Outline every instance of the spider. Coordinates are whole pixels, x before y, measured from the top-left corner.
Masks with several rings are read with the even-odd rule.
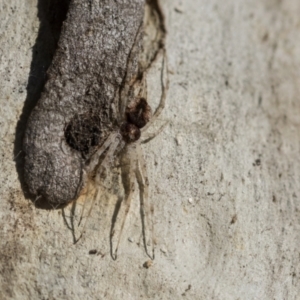
[[[120,103],[117,129],[110,132],[104,142],[99,147],[87,160],[85,167],[85,174],[94,174],[94,181],[95,185],[100,187],[103,179],[103,174],[108,172],[114,164],[117,154],[120,162],[121,174],[124,191],[124,196],[122,200],[121,206],[117,213],[118,217],[122,209],[124,215],[119,232],[116,238],[117,241],[115,249],[111,244],[111,255],[114,260],[116,259],[121,238],[130,207],[136,183],[137,182],[139,188],[140,204],[142,223],[143,240],[146,253],[151,259],[154,259],[153,222],[153,208],[149,207],[148,199],[149,195],[149,182],[147,174],[146,165],[141,145],[150,141],[164,129],[166,123],[156,132],[150,134],[147,131],[159,116],[164,108],[169,83],[168,76],[164,85],[164,72],[166,60],[166,54],[163,49],[163,56],[161,72],[161,76],[162,92],[159,104],[153,114],[151,109],[147,101],[146,88],[146,72],[144,72],[141,79],[135,81],[125,92],[126,98],[130,97],[133,99],[127,104],[122,101]],[[89,128],[87,137],[70,136],[67,132],[77,132],[74,128],[75,124],[70,123],[66,129],[66,138],[69,145],[76,145],[83,155],[87,154],[86,149],[97,144],[101,131],[97,126],[86,126]],[[145,231],[146,226],[151,228],[152,251],[150,253],[147,246],[147,239]],[[99,188],[94,196],[88,212],[88,217],[96,200],[100,198],[100,190]],[[97,116],[87,118],[87,122],[97,123]],[[115,232],[114,225],[111,226],[111,242]],[[84,231],[87,221],[86,220],[81,234],[76,242],[80,239]],[[82,117],[81,115],[80,128],[82,131]],[[138,89],[137,96],[133,93]],[[81,220],[85,207],[83,207]],[[151,221],[148,220],[150,215]],[[82,141],[82,145],[78,141]]]

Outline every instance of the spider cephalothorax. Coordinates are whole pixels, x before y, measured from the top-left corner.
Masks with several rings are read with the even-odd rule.
[[[125,113],[126,121],[121,125],[120,132],[123,138],[126,143],[131,143],[137,141],[141,137],[141,133],[140,129],[144,127],[149,121],[152,115],[150,106],[148,104],[145,98],[136,98],[127,108]]]

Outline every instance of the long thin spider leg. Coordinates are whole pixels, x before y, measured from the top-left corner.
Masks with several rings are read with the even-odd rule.
[[[81,215],[78,223],[78,227],[79,227],[83,218],[84,210],[85,212],[86,205],[88,201],[86,200],[90,193],[90,190],[91,184],[88,180],[87,188],[86,192],[85,199],[81,213]]]
[[[98,198],[99,192],[99,191],[98,189],[96,197],[94,194],[92,198],[92,202],[85,220],[83,227],[79,236],[75,242],[76,243],[81,239],[85,231],[85,230],[87,223],[88,220],[92,210],[95,203],[96,198]]]
[[[85,230],[87,223],[88,220],[92,210],[96,201],[97,198],[97,202],[99,200],[100,196],[101,192],[100,194],[100,189],[97,189],[96,194],[97,195],[93,195],[92,200],[92,202],[87,215],[82,229],[80,235],[75,242],[76,243],[81,239],[85,231]]]
[[[144,73],[143,71],[141,82],[139,91],[138,96],[138,97],[142,97],[146,99],[147,99],[147,81],[146,79],[147,75],[147,71],[145,71]]]
[[[147,92],[148,90],[146,77],[146,73],[144,73],[144,79],[145,77],[143,87],[143,92],[144,94],[143,95],[146,100],[147,98],[148,93]]]
[[[95,153],[97,153],[98,162],[99,164],[99,158],[101,154],[105,151],[107,147],[109,147],[107,152],[103,160],[97,168],[97,173],[95,179],[95,184],[97,185],[97,189],[96,193],[93,197],[92,203],[88,212],[83,228],[79,237],[76,242],[77,243],[81,238],[84,232],[89,217],[91,213],[95,203],[100,197],[101,176],[103,171],[108,169],[112,164],[113,157],[118,146],[122,143],[118,137],[112,133],[111,137],[115,139],[107,139],[105,143],[110,141],[110,144],[106,147],[100,151]],[[93,158],[93,163],[96,168],[96,157]],[[88,193],[87,196],[88,198]]]
[[[100,168],[107,170],[113,165],[114,160],[114,156],[116,152],[117,148],[122,149],[125,145],[125,143],[121,138],[119,134],[111,144],[105,157],[98,168],[99,171],[101,171]],[[100,179],[100,172],[98,172],[99,176],[97,178],[99,179],[99,183],[101,182]]]
[[[142,224],[143,237],[145,250],[150,259],[154,260],[154,232],[153,215],[154,211],[153,206],[149,206],[149,182],[146,167],[146,163],[142,151],[140,144],[137,144],[136,150],[138,158],[137,162],[136,171],[136,177],[139,185],[140,195],[140,208]],[[149,234],[149,239],[151,239],[152,250],[152,254],[149,254],[148,247],[148,240],[147,229],[150,230],[151,234]],[[150,216],[150,221],[149,219]]]
[[[123,89],[120,90],[119,99],[119,117],[118,115],[119,122],[121,122],[123,118],[127,104],[127,103],[129,92],[136,80],[131,85],[129,82],[130,78],[128,78],[128,76],[127,71],[122,81],[122,83]],[[128,57],[126,70],[131,70],[133,64],[134,58],[136,54],[137,42],[138,41],[140,40],[139,37],[141,35],[143,28],[143,21],[140,25],[136,35],[134,39],[134,41],[130,51],[129,57]],[[122,101],[122,99],[126,99],[126,101]]]
[[[114,143],[117,141],[118,144],[120,139],[119,134],[118,132],[115,132],[111,134],[101,146],[92,156],[90,159],[86,168],[87,173],[89,173],[93,171],[96,167],[99,162],[99,158],[104,152],[104,151]]]
[[[119,233],[117,239],[117,244],[115,250],[112,251],[112,257],[115,261],[117,258],[117,254],[122,234],[128,214],[129,211],[132,198],[132,195],[135,189],[135,185],[133,179],[134,172],[133,165],[134,167],[136,163],[134,159],[134,163],[129,164],[126,164],[121,167],[122,169],[122,177],[124,188],[125,195],[120,207],[119,214],[121,209],[122,211],[124,207],[124,214],[123,218]],[[114,231],[115,230],[112,230],[112,235]]]
[[[62,214],[64,222],[68,229],[71,231],[73,239],[73,243],[76,243],[76,237],[75,232],[74,221],[76,206],[76,200],[72,202],[71,207],[69,219],[69,221],[67,221],[67,217],[65,212],[65,208],[62,208]]]
[[[159,129],[152,133],[147,133],[143,135],[143,141],[142,139],[141,144],[145,144],[152,140],[154,138],[163,131],[165,127],[169,124],[169,121],[166,121]]]
[[[160,102],[153,115],[149,122],[144,126],[141,130],[142,133],[146,131],[160,115],[165,106],[165,102],[168,88],[169,88],[169,81],[168,74],[168,70],[166,70],[166,84],[164,84],[164,77],[165,63],[167,66],[167,58],[165,48],[163,51],[163,59],[161,71],[161,76],[162,92]]]

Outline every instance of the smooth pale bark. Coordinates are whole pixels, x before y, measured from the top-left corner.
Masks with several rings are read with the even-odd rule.
[[[1,169],[0,200],[0,291],[3,299],[140,299],[182,299],[183,295],[188,299],[295,299],[299,296],[300,200],[300,22],[300,2],[296,0],[251,0],[202,1],[198,0],[176,1],[167,0],[162,2],[166,18],[170,86],[165,110],[157,125],[167,120],[169,124],[160,135],[144,146],[150,182],[151,201],[154,207],[154,232],[156,243],[156,258],[148,269],[142,266],[148,260],[143,247],[138,197],[134,199],[119,250],[118,260],[114,261],[110,257],[109,232],[116,201],[113,191],[107,191],[96,205],[90,217],[85,234],[78,244],[73,245],[72,231],[65,225],[61,210],[38,210],[23,194],[19,177],[21,166],[17,165],[21,141],[17,133],[21,114],[27,114],[30,99],[38,98],[38,91],[43,83],[42,77],[55,47],[56,32],[48,23],[55,17],[44,15],[46,5],[37,0],[17,1],[0,1],[0,124],[0,163]],[[148,76],[148,99],[152,106],[158,103],[160,92],[160,61]],[[41,29],[47,34],[55,32],[43,47],[44,55],[35,52],[36,37]],[[89,250],[96,250],[97,254],[89,254]]]

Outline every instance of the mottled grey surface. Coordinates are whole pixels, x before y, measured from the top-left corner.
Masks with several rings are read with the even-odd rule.
[[[71,148],[67,143],[65,137],[65,128],[74,117],[80,119],[83,114],[87,115],[86,119],[80,121],[83,123],[97,115],[101,123],[99,130],[101,134],[97,143],[101,145],[113,128],[117,126],[119,105],[121,88],[138,75],[138,63],[142,37],[142,25],[144,14],[144,0],[126,1],[88,1],[71,1],[67,17],[64,23],[53,61],[47,73],[48,80],[41,97],[31,115],[27,124],[24,141],[25,165],[25,180],[30,192],[37,197],[42,197],[55,207],[60,204],[65,204],[76,198],[82,188],[84,179],[83,168],[84,161],[79,152]]]
[[[72,232],[65,226],[60,210],[49,211],[38,209],[24,197],[16,169],[18,139],[15,135],[17,123],[28,95],[26,91],[27,82],[37,75],[31,68],[35,41],[40,27],[36,0],[23,0],[1,1],[0,52],[0,105],[1,116],[0,163],[1,173],[0,192],[1,196],[0,207],[1,236],[0,243],[0,289],[5,299],[183,299],[216,299],[298,299],[300,294],[299,265],[300,233],[300,130],[300,26],[299,22],[300,4],[298,0],[228,0],[224,1],[212,0],[162,1],[168,30],[167,41],[170,84],[166,107],[160,121],[170,120],[168,127],[145,147],[155,221],[156,257],[149,270],[142,267],[147,258],[142,245],[138,198],[133,201],[117,262],[112,260],[109,254],[109,231],[116,200],[112,195],[107,194],[95,205],[86,234],[78,244],[72,245]],[[159,64],[148,73],[148,100],[153,108],[160,96]],[[95,249],[99,255],[88,255],[89,251]]]

